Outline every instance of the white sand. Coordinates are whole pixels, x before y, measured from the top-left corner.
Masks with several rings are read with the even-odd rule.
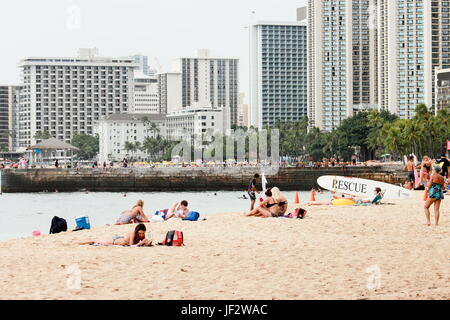
[[[135,226],[98,227],[91,230],[0,242],[0,299],[450,299],[450,196],[443,201],[441,211],[441,224],[438,228],[424,226],[422,192],[417,192],[411,201],[388,201],[396,204],[367,207],[309,207],[309,217],[304,220],[247,218],[241,213],[216,215],[205,221],[156,223],[148,225],[157,241],[162,241],[167,230],[176,229],[184,231],[186,247],[168,247],[134,248],[79,246],[78,242],[91,239],[108,239],[115,234],[122,235]],[[67,274],[67,268],[77,265],[81,273],[81,289],[68,289],[67,281],[74,277]],[[380,278],[367,271],[380,269]],[[368,289],[368,283],[370,288],[381,286],[378,290]]]

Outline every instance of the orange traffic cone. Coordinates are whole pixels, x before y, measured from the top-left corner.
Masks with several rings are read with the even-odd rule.
[[[294,200],[294,204],[300,204],[299,197],[299,195],[297,191],[295,194]]]
[[[427,201],[429,198],[428,190],[426,188],[425,190],[423,198],[423,201]]]
[[[316,201],[315,196],[315,189],[312,189],[311,192],[310,201]]]

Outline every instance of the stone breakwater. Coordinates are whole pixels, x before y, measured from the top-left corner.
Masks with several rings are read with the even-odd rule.
[[[309,168],[281,168],[277,170],[272,170],[248,167],[244,168],[118,168],[104,170],[100,169],[6,169],[1,171],[1,179],[2,193],[25,193],[49,191],[74,192],[86,189],[95,192],[126,192],[191,191],[246,191],[250,178],[256,173],[265,172],[270,185],[277,186],[282,190],[291,191],[306,191],[317,186],[317,178],[324,175],[334,175],[355,177],[374,180],[398,185],[406,180],[406,173],[401,171],[400,167],[380,167],[359,167]]]

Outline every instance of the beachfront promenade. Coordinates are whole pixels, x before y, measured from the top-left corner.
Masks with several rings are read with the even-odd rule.
[[[271,185],[277,186],[282,190],[306,191],[317,187],[317,178],[324,175],[330,175],[349,176],[380,181],[393,184],[405,183],[406,175],[401,166],[348,166],[350,167],[316,168],[278,168],[237,167],[175,168],[171,167],[161,168],[110,168],[106,169],[98,168],[66,169],[7,169],[1,171],[1,180],[2,192],[6,193],[55,191],[62,192],[73,192],[83,190],[102,192],[147,192],[170,191],[242,191],[246,190],[250,178],[256,173],[264,172]]]

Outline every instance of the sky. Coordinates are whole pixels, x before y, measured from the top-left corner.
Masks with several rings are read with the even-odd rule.
[[[0,28],[2,32],[0,68],[0,84],[18,84],[20,80],[20,72],[17,66],[21,59],[29,57],[67,57],[76,56],[78,48],[98,48],[101,56],[120,57],[136,54],[143,54],[149,56],[151,65],[156,65],[156,57],[164,71],[171,71],[171,59],[182,56],[194,56],[197,49],[204,48],[210,49],[212,56],[236,57],[240,59],[240,90],[245,93],[248,101],[248,75],[249,61],[248,26],[251,21],[296,21],[296,8],[306,5],[306,0],[142,0],[16,0],[2,2],[0,13]]]

